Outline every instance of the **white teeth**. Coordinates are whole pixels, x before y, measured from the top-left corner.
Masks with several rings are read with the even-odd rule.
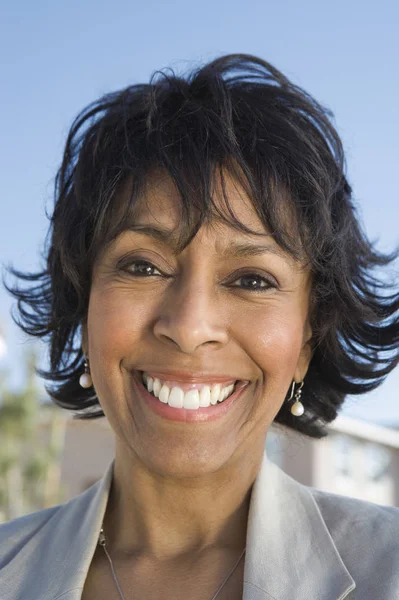
[[[162,385],[159,379],[155,378],[153,381],[153,393],[158,399]]]
[[[211,396],[210,401],[212,405],[216,405],[216,404],[220,397],[221,387],[221,386],[222,385],[218,384],[214,386],[211,391]]]
[[[228,388],[225,388],[221,390],[220,397],[219,396],[218,402],[223,402],[226,397],[228,393]]]
[[[200,390],[199,395],[199,406],[202,407],[209,407],[210,405],[211,394],[209,386],[205,386]]]
[[[199,402],[199,393],[197,389],[192,389],[194,390],[190,390],[184,394],[183,405],[184,408],[189,409],[198,409],[200,405]]]
[[[223,400],[226,400],[228,393],[229,395],[230,386],[221,391],[219,402],[223,402]]]
[[[224,400],[230,395],[234,388],[234,383],[223,390],[223,397],[222,401]]]
[[[183,390],[177,387],[173,387],[170,393],[168,402],[169,406],[177,408],[183,408],[183,404],[184,394]],[[168,386],[163,386],[166,387]]]
[[[168,401],[170,393],[168,386],[164,385],[162,385],[162,387],[159,393],[159,395],[158,397],[160,401],[164,403],[168,403]]]
[[[185,392],[180,388],[175,386],[171,389],[157,378],[150,377],[147,373],[142,373],[142,379],[147,389],[157,398],[162,402],[176,408],[197,409],[201,407],[208,407],[224,401],[234,390],[235,384],[222,388],[221,384],[215,384],[212,388],[207,385],[201,388],[201,390],[193,389]]]

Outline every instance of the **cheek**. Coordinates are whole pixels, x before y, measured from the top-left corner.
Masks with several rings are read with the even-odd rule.
[[[123,289],[107,288],[103,286],[97,288],[93,285],[90,296],[87,322],[88,330],[88,348],[92,378],[98,399],[114,431],[120,431],[120,422],[131,418],[128,408],[123,400],[125,396],[123,369],[123,362],[127,358],[134,363],[139,359],[144,337],[143,323],[148,323],[150,303],[138,303],[132,300],[132,294]]]
[[[96,345],[102,346],[102,351],[107,354],[111,355],[115,353],[121,354],[125,345],[130,341],[130,345],[140,330],[147,317],[144,313],[146,307],[132,301],[131,295],[120,290],[109,290],[102,288],[97,290],[94,288],[91,293],[90,298],[88,316],[88,321],[89,341]]]
[[[301,349],[303,337],[303,322],[301,314],[297,311],[282,311],[277,309],[266,311],[254,322],[247,324],[247,331],[251,332],[246,348],[253,361],[260,369],[267,385],[281,387],[286,391],[285,387],[289,385],[295,369]]]
[[[145,312],[149,308],[133,302],[131,296],[122,290],[93,288],[90,297],[88,316],[88,347],[91,370],[95,387],[99,397],[108,397],[112,389],[112,395],[117,395],[122,392],[121,365],[123,360],[129,357],[134,361],[134,357],[140,354],[141,341],[143,337],[143,323],[146,323],[149,317]]]

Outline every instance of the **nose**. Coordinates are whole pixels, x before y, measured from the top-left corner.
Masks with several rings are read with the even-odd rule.
[[[163,342],[171,342],[183,352],[189,354],[193,353],[200,347],[207,344],[223,345],[227,343],[228,335],[226,320],[226,312],[223,308],[223,300],[212,285],[204,278],[199,282],[198,274],[189,281],[178,283],[169,290],[168,295],[161,305],[160,314],[155,323],[154,328],[154,335]]]

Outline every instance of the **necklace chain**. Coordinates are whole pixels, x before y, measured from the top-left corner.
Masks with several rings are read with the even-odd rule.
[[[98,544],[102,546],[110,563],[111,568],[112,572],[121,600],[125,600],[119,585],[114,568],[111,558],[107,550],[106,545],[106,540],[103,527],[101,527],[99,537]],[[245,552],[246,548],[245,546],[244,549],[233,567],[226,578],[220,586],[214,595],[211,600],[215,600],[219,594],[221,590],[227,582],[237,567],[241,560]]]

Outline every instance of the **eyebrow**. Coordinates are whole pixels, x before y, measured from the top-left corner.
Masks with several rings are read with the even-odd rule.
[[[220,253],[224,259],[230,256],[241,257],[249,257],[261,255],[267,253],[274,254],[286,260],[296,260],[275,244],[269,244],[233,243],[228,244]],[[147,224],[129,224],[125,230],[140,233],[154,238],[163,243],[174,246],[174,230],[169,229]]]

